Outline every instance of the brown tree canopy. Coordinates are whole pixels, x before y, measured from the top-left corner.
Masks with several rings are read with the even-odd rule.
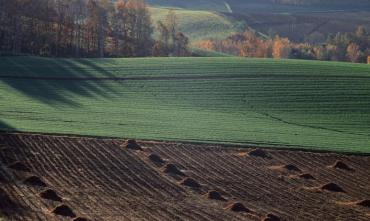
[[[153,30],[149,13],[146,5],[143,0],[119,0],[115,4],[110,0],[0,0],[0,54],[28,54],[46,56],[59,56],[92,57],[115,56],[146,56],[151,54],[153,41],[152,36]]]

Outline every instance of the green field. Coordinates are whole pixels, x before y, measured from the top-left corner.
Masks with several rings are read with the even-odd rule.
[[[189,37],[191,41],[206,39],[223,39],[237,32],[241,32],[245,30],[245,25],[242,23],[228,17],[217,12],[194,10],[176,9],[172,9],[175,11],[178,21],[178,29]],[[150,12],[152,17],[153,23],[156,25],[158,21],[165,21],[167,15],[170,9],[166,8],[150,8]]]
[[[287,146],[303,148],[370,153],[370,65],[345,63],[291,60],[252,59],[230,57],[214,58],[146,58],[124,59],[56,59],[23,57],[13,58],[1,57],[0,62],[0,128],[20,131],[138,138],[143,139],[252,144]]]

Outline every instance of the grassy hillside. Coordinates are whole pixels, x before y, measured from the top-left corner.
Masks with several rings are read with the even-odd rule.
[[[250,59],[236,58],[152,58],[130,59],[55,59],[24,57],[18,58],[1,58],[0,63],[0,127],[22,131],[126,137],[145,139],[157,139],[228,143],[251,143],[269,145],[291,145],[309,148],[361,152],[370,152],[370,65],[344,63],[289,60]]]
[[[223,1],[219,0],[189,0],[185,1],[181,0],[170,0],[172,1],[166,0],[146,0],[146,4],[147,3],[153,6],[168,7],[174,7],[188,9],[201,10],[216,11],[225,12],[228,10],[227,9]]]
[[[296,12],[332,10],[363,10],[370,7],[369,1],[365,0],[352,1],[344,0],[190,0],[186,1],[180,0],[147,0],[146,2],[151,5],[157,6],[174,7],[184,8],[188,9],[216,11],[225,12],[229,12],[228,5],[230,6],[231,10],[240,13],[246,12],[250,13],[254,13],[258,11],[261,12]]]
[[[236,32],[244,30],[245,26],[241,23],[237,21],[219,13],[215,12],[194,10],[175,9],[175,11],[178,21],[179,30],[183,32],[192,40],[209,39],[209,38],[218,39],[223,39]],[[166,16],[169,10],[168,8],[150,8],[150,10],[154,24],[157,24],[157,21],[165,21]]]
[[[370,30],[370,2],[365,0],[361,1],[351,2],[344,0],[336,0],[332,1],[320,0],[309,0],[301,1],[302,5],[292,4],[297,0],[281,0],[279,4],[273,3],[278,1],[266,0],[207,0],[197,1],[193,0],[187,1],[174,0],[170,1],[160,0],[151,0],[147,3],[157,7],[177,7],[183,24],[181,28],[194,39],[202,39],[214,36],[218,38],[224,37],[237,30],[243,31],[247,26],[261,33],[273,35],[278,34],[281,36],[288,37],[294,41],[308,41],[317,43],[321,43],[326,39],[328,34],[340,32],[354,32],[360,24]],[[154,11],[154,20],[158,20],[163,14],[162,10]],[[227,17],[213,12],[228,13]],[[184,11],[179,8],[186,9],[190,9]]]

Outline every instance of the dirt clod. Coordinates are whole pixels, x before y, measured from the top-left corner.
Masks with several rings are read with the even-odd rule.
[[[126,140],[122,146],[123,147],[127,149],[136,150],[141,150],[139,151],[143,150],[140,145],[136,142],[137,141],[133,139],[129,139],[127,140]]]
[[[22,163],[18,161],[13,163],[9,165],[8,164],[8,168],[10,168],[18,171],[29,172],[31,171],[27,166]]]
[[[73,221],[89,221],[89,219],[82,217],[76,217],[78,218],[74,218]]]
[[[9,197],[6,192],[2,189],[0,187],[0,212],[1,210],[2,209],[6,209],[15,207],[15,206],[13,202]]]
[[[166,173],[173,174],[181,176],[185,176],[185,174],[178,169],[174,164],[168,163],[170,164],[166,164],[162,169],[162,172]]]
[[[250,210],[243,205],[242,203],[236,202],[237,203],[233,203],[227,206],[225,209],[228,210],[235,212],[246,212],[248,213],[252,211]]]
[[[262,220],[265,221],[280,221],[280,218],[277,216],[273,214],[267,214],[267,216]]]
[[[362,200],[357,202],[356,204],[360,206],[366,207],[370,208],[370,200],[366,199],[367,200]]]
[[[218,192],[214,190],[213,190],[211,191],[210,191],[204,195],[206,198],[214,200],[226,201],[226,199],[222,197],[222,195]]]
[[[62,199],[54,190],[50,189],[44,191],[39,194],[41,198],[47,199],[50,200],[57,201],[61,202],[62,200]]]
[[[148,157],[148,159],[154,163],[161,164],[165,163],[165,162],[161,157],[157,155],[152,153],[152,155],[151,153]]]
[[[320,188],[323,190],[325,190],[333,192],[345,192],[341,187],[334,183],[329,183],[324,185]]]
[[[248,153],[249,156],[258,157],[266,158],[270,158],[270,156],[263,150],[258,148],[253,150],[252,150],[249,152]]]
[[[305,174],[300,174],[299,177],[304,179],[311,180],[315,180],[315,179],[312,175],[308,173],[303,173]]]
[[[52,213],[54,213],[56,215],[65,216],[73,218],[77,217],[76,216],[76,215],[72,210],[71,208],[66,205],[62,204],[63,205],[60,205],[53,209]]]
[[[330,167],[337,169],[345,170],[349,171],[353,171],[353,169],[343,162],[338,160],[339,161],[337,161]]]
[[[187,187],[196,188],[200,188],[201,186],[198,182],[191,178],[187,177],[188,178],[185,178],[179,182],[180,185],[189,186]]]
[[[47,185],[40,177],[36,176],[31,176],[27,178],[23,181],[24,184],[33,186],[46,187]]]
[[[270,169],[283,172],[284,171],[297,172],[301,172],[301,170],[297,167],[296,166],[291,164],[289,164],[285,165],[273,166],[269,167]]]
[[[286,164],[288,165],[284,165],[283,168],[288,169],[286,170],[300,172],[301,170],[297,167],[296,166],[291,164]]]

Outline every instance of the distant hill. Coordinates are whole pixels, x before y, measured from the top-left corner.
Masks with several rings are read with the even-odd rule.
[[[242,32],[245,28],[245,24],[234,19],[229,16],[214,11],[192,10],[181,9],[177,8],[178,9],[174,9],[178,20],[179,30],[183,32],[193,41],[210,38],[217,39],[223,39],[236,32]],[[154,24],[155,26],[158,21],[164,21],[170,9],[166,8],[161,8],[152,7],[150,10]]]
[[[147,0],[147,3],[154,7],[167,7],[178,8],[178,13],[181,20],[181,29],[193,39],[197,40],[212,37],[220,38],[244,27],[248,27],[266,35],[273,36],[277,34],[297,42],[304,41],[314,43],[320,43],[324,41],[329,34],[335,34],[338,32],[353,32],[357,27],[361,25],[370,30],[370,1],[366,0],[358,0],[354,1],[342,0],[224,0]],[[153,17],[155,21],[162,16],[163,10],[153,11]],[[195,10],[194,12],[188,10]]]
[[[147,0],[146,2],[151,5],[157,6],[174,7],[187,8],[185,9],[209,10],[223,12],[229,12],[229,5],[232,11],[237,11],[238,13],[249,12],[266,12],[299,12],[316,10],[351,10],[358,9],[356,10],[370,9],[370,1],[366,0],[358,0],[354,1],[344,0],[189,0],[185,1],[181,0]]]

